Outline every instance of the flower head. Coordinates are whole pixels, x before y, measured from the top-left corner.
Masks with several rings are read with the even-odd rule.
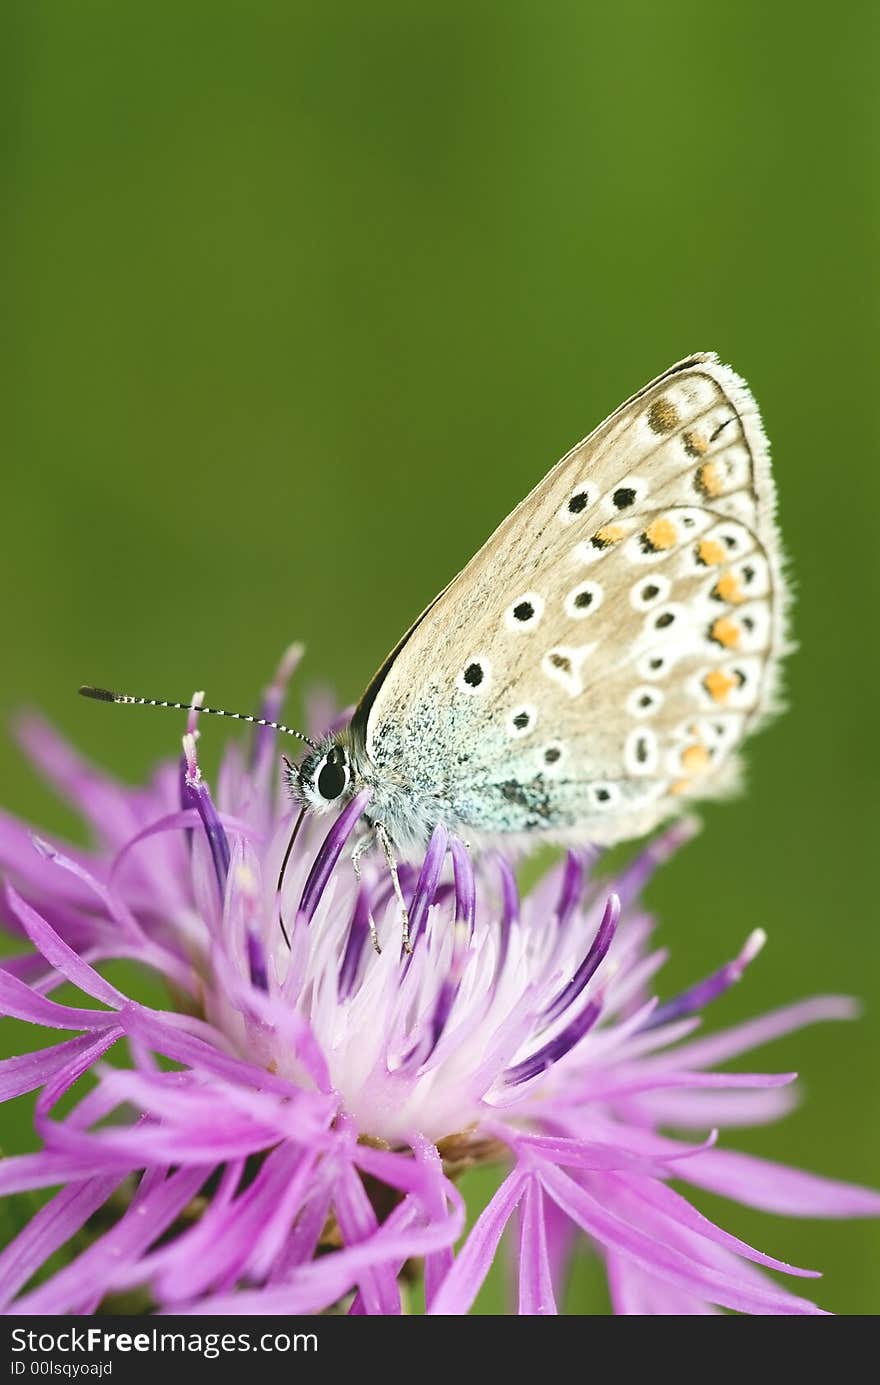
[[[259,732],[248,755],[229,745],[212,795],[198,764],[198,712],[190,715],[180,761],[162,766],[147,789],[130,790],[84,763],[46,727],[30,723],[24,737],[34,758],[84,814],[96,838],[93,851],[47,844],[10,818],[0,820],[9,922],[31,945],[0,969],[0,1004],[4,1013],[77,1036],[0,1064],[3,1097],[40,1089],[34,1118],[42,1149],[0,1163],[0,1193],[59,1189],[0,1256],[0,1301],[7,1312],[94,1312],[107,1295],[139,1286],[166,1312],[315,1313],[343,1304],[353,1313],[399,1313],[401,1268],[423,1256],[427,1308],[434,1313],[466,1313],[516,1212],[519,1312],[554,1313],[574,1235],[582,1232],[605,1261],[616,1312],[817,1314],[818,1307],[765,1274],[811,1275],[750,1247],[702,1216],[670,1180],[786,1215],[850,1216],[880,1212],[880,1196],[718,1147],[719,1129],[776,1118],[790,1108],[792,1075],[719,1071],[717,1066],[758,1044],[814,1021],[851,1016],[852,1002],[835,996],[805,1001],[707,1038],[694,1038],[702,1008],[741,976],[763,940],[754,933],[735,960],[669,1002],[657,1003],[650,986],[665,957],[650,948],[651,922],[638,903],[644,881],[689,829],[669,829],[608,885],[573,851],[521,900],[510,861],[500,852],[478,860],[439,827],[418,867],[401,866],[414,952],[401,955],[399,910],[381,856],[357,884],[348,856],[365,800],[356,797],[333,822],[308,819],[276,891],[291,827],[271,738]],[[505,1179],[464,1243],[459,1170],[486,1159],[507,1166]],[[162,975],[169,1008],[146,1007],[111,984],[97,968],[109,958],[132,958]],[[267,693],[262,714],[274,720],[295,658],[290,655]],[[75,1237],[68,1264],[32,1288],[34,1272]],[[88,998],[82,1007],[57,1002],[51,994],[65,980]],[[110,1067],[103,1059],[118,1045],[127,1049],[130,1067]],[[102,1231],[79,1236],[103,1206]],[[382,953],[369,946],[370,917],[376,920]]]

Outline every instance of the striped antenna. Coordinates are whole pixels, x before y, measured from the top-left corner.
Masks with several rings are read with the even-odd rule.
[[[155,707],[198,712],[202,714],[223,716],[232,719],[237,719],[262,727],[266,727],[295,737],[317,750],[319,746],[305,734],[286,725],[251,714],[247,714],[194,704],[148,698],[124,694],[83,684],[78,690],[80,695],[96,700],[113,703]]]

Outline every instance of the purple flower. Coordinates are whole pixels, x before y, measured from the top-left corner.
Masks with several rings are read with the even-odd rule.
[[[776,1119],[792,1106],[792,1075],[718,1071],[718,1066],[765,1041],[819,1020],[848,1018],[854,1006],[842,997],[811,999],[706,1038],[694,1037],[701,1009],[742,975],[763,940],[754,933],[736,959],[673,1000],[657,1004],[649,987],[665,956],[648,948],[652,925],[638,903],[646,878],[689,832],[677,825],[649,847],[607,888],[574,851],[520,901],[511,863],[499,854],[478,861],[438,828],[419,867],[400,867],[410,907],[413,955],[401,956],[399,914],[381,857],[356,886],[346,847],[365,804],[358,798],[330,826],[309,819],[290,858],[281,900],[275,886],[291,827],[272,740],[258,735],[249,757],[234,743],[225,752],[214,797],[199,772],[196,715],[191,713],[181,760],[161,766],[147,788],[131,790],[85,764],[45,726],[29,723],[23,735],[34,760],[90,822],[96,844],[92,851],[47,844],[9,817],[0,819],[9,924],[32,944],[0,969],[0,1003],[5,1014],[76,1035],[0,1064],[2,1097],[39,1089],[34,1120],[42,1149],[0,1162],[1,1193],[59,1189],[0,1255],[0,1300],[7,1313],[94,1313],[107,1295],[141,1286],[162,1311],[224,1314],[315,1313],[342,1304],[352,1313],[400,1313],[402,1268],[422,1256],[428,1312],[459,1315],[471,1306],[509,1223],[516,1229],[519,1313],[555,1313],[574,1237],[582,1231],[605,1261],[615,1312],[813,1314],[822,1311],[766,1274],[813,1275],[752,1248],[703,1217],[671,1180],[775,1213],[837,1217],[880,1213],[880,1195],[718,1147],[717,1130]],[[154,1010],[104,980],[97,966],[110,958],[135,959],[165,979],[170,1008]],[[458,1172],[487,1159],[507,1166],[505,1179],[465,1241]],[[274,717],[295,658],[289,657],[266,696],[265,713]],[[34,1273],[74,1237],[67,1263],[33,1288]],[[88,999],[82,1007],[56,1001],[51,994],[67,980]],[[371,911],[384,949],[378,957],[368,943]],[[107,1066],[105,1054],[126,1049],[130,1067]]]

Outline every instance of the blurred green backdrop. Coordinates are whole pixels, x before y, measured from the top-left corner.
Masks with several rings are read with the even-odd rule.
[[[5,113],[2,365],[4,728],[17,707],[36,704],[102,763],[135,780],[172,747],[179,729],[166,718],[101,710],[72,696],[83,679],[172,698],[204,686],[211,700],[246,708],[291,637],[308,642],[307,678],[328,680],[350,701],[406,625],[555,459],[645,380],[693,349],[714,348],[749,378],[772,440],[798,602],[789,714],[751,748],[749,794],[705,813],[706,832],[656,880],[651,896],[675,958],[663,981],[669,990],[730,956],[753,925],[767,926],[771,944],[743,986],[717,1006],[717,1023],[821,989],[857,991],[870,1005],[860,1024],[807,1032],[761,1055],[767,1067],[803,1071],[808,1104],[780,1126],[741,1135],[741,1146],[842,1177],[876,1182],[880,1118],[875,756],[865,730],[876,722],[877,463],[878,15],[872,0],[828,8],[794,3],[431,3],[114,3],[110,0],[6,0],[0,21],[0,97]],[[876,1227],[785,1222],[726,1208],[724,1224],[786,1258],[827,1270],[819,1301],[838,1312],[876,1312],[880,1299]],[[1,764],[5,805],[59,833],[74,826],[5,737]],[[587,1266],[577,1274],[576,1311],[606,1311],[598,1276]],[[21,1149],[30,1137],[6,1123],[3,1145]]]

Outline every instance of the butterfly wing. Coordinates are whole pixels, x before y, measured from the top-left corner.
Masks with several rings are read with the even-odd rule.
[[[600,842],[620,840],[644,832],[692,797],[716,794],[729,784],[737,747],[774,703],[778,665],[785,648],[786,592],[774,519],[774,490],[758,411],[745,383],[712,355],[700,353],[674,366],[626,403],[562,459],[503,523],[407,634],[371,684],[352,723],[379,783],[393,782],[423,821],[441,820],[470,834],[543,830]]]

